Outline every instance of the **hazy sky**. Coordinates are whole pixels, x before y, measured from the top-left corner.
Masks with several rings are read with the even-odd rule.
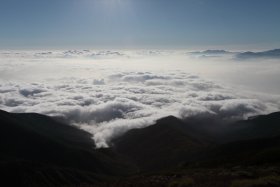
[[[4,49],[17,48],[134,48],[178,48],[200,48],[222,46],[226,47],[255,48],[272,48],[280,46],[280,1],[278,0],[1,0],[0,13],[0,48]]]

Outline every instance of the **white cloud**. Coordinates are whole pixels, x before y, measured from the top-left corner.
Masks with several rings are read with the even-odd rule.
[[[54,116],[61,116],[93,134],[93,138],[99,147],[106,147],[112,138],[134,128],[140,128],[152,124],[158,118],[170,115],[181,117],[216,115],[225,118],[242,118],[252,115],[277,111],[280,107],[280,95],[259,94],[255,92],[246,92],[234,89],[204,78],[191,72],[189,64],[177,66],[173,64],[177,57],[169,59],[168,55],[173,53],[160,52],[144,54],[149,57],[139,57],[140,52],[135,53],[115,52],[108,51],[96,52],[97,56],[107,56],[111,58],[85,59],[80,59],[81,56],[86,58],[94,52],[86,50],[81,51],[51,52],[42,52],[6,53],[2,56],[0,68],[8,70],[8,74],[0,74],[0,108],[12,112],[36,112]],[[75,56],[74,60],[70,58],[52,60],[66,54]],[[134,56],[133,59],[121,58],[124,56]],[[120,55],[121,59],[115,57]]]

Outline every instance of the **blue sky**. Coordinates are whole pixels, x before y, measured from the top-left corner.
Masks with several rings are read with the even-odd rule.
[[[0,13],[0,48],[4,49],[17,48],[105,48],[186,48],[186,49],[214,47],[237,48],[274,48],[280,45],[280,0],[23,0],[1,0]]]

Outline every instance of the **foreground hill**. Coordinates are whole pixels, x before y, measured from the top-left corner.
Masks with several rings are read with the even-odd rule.
[[[127,172],[127,165],[120,162],[120,158],[109,150],[96,150],[90,134],[71,126],[60,123],[49,117],[37,114],[14,114],[0,111],[0,158],[1,160],[0,165],[1,179],[16,185],[21,186],[29,183],[35,186],[45,186],[72,184],[83,182],[96,182],[100,176],[112,176]]]
[[[172,116],[157,120],[155,124],[145,128],[131,130],[111,142],[111,149],[96,149],[90,134],[72,126],[61,123],[49,117],[38,114],[14,114],[0,111],[0,177],[2,184],[8,183],[8,186],[69,186],[126,187],[151,186],[155,187],[186,186],[257,186],[264,183],[268,186],[280,186],[280,112],[267,115],[258,116],[245,120],[224,124],[220,121],[215,119],[188,119],[182,120]]]
[[[246,120],[223,124],[218,120],[208,119],[193,119],[181,120],[171,116],[159,120],[152,126],[141,129],[132,130],[114,141],[114,148],[120,153],[137,163],[141,175],[136,175],[120,181],[117,186],[156,186],[160,187],[165,186],[200,186],[204,187],[217,186],[224,187],[229,186],[246,187],[280,186],[280,112],[267,115],[259,116]],[[208,125],[211,125],[215,130],[209,130]],[[222,130],[216,130],[219,126]]]
[[[191,126],[179,119],[172,116],[168,116],[170,117],[163,118],[157,121],[154,125],[141,129],[135,129],[128,132],[124,135],[114,141],[114,147],[116,151],[128,157],[133,161],[137,163],[139,170],[144,171],[150,171],[173,168],[178,166],[178,164],[186,159],[185,157],[201,150],[205,149],[207,147],[212,146],[213,143],[207,138],[203,136],[198,131],[194,130]]]
[[[156,124],[145,128],[132,130],[114,141],[114,147],[116,151],[128,157],[138,164],[140,170],[149,171],[164,169],[168,169],[180,166],[184,163],[190,165],[200,165],[207,162],[208,165],[216,166],[226,164],[234,164],[253,163],[253,159],[258,162],[256,157],[263,157],[262,163],[280,162],[276,155],[274,160],[271,160],[273,155],[268,155],[274,153],[280,156],[280,113],[273,113],[268,115],[259,116],[246,120],[235,122],[230,124],[224,125],[222,131],[207,131],[204,126],[211,125],[216,128],[222,124],[209,124],[209,121],[215,123],[215,121],[205,120],[194,120],[194,122],[187,120],[184,121],[171,116],[158,120]],[[267,161],[265,156],[268,156]]]
[[[238,121],[234,123],[229,125],[225,132],[221,135],[224,141],[228,141],[247,140],[252,139],[267,138],[274,137],[280,135],[280,112],[276,112],[266,115],[261,115],[252,117],[246,120]]]

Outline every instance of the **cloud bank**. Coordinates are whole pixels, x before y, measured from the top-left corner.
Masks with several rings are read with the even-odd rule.
[[[235,88],[206,79],[201,76],[189,71],[188,66],[184,69],[174,66],[173,62],[176,58],[166,59],[172,52],[156,52],[156,58],[149,56],[155,54],[147,52],[139,58],[139,52],[133,54],[138,58],[133,60],[129,59],[123,60],[123,52],[109,53],[102,53],[107,58],[93,61],[71,59],[53,60],[49,57],[46,59],[41,56],[51,56],[56,52],[45,52],[40,55],[40,60],[33,56],[26,59],[22,57],[25,53],[17,55],[21,57],[6,57],[1,59],[1,70],[7,72],[1,75],[0,88],[0,108],[12,112],[35,112],[53,116],[59,116],[73,124],[92,133],[97,147],[107,147],[113,137],[118,136],[130,129],[143,127],[153,124],[155,120],[169,115],[173,115],[182,118],[210,115],[217,116],[228,119],[239,119],[254,115],[272,112],[280,110],[280,95],[263,95],[250,92],[243,92]],[[92,53],[88,51],[66,51],[71,55]]]

